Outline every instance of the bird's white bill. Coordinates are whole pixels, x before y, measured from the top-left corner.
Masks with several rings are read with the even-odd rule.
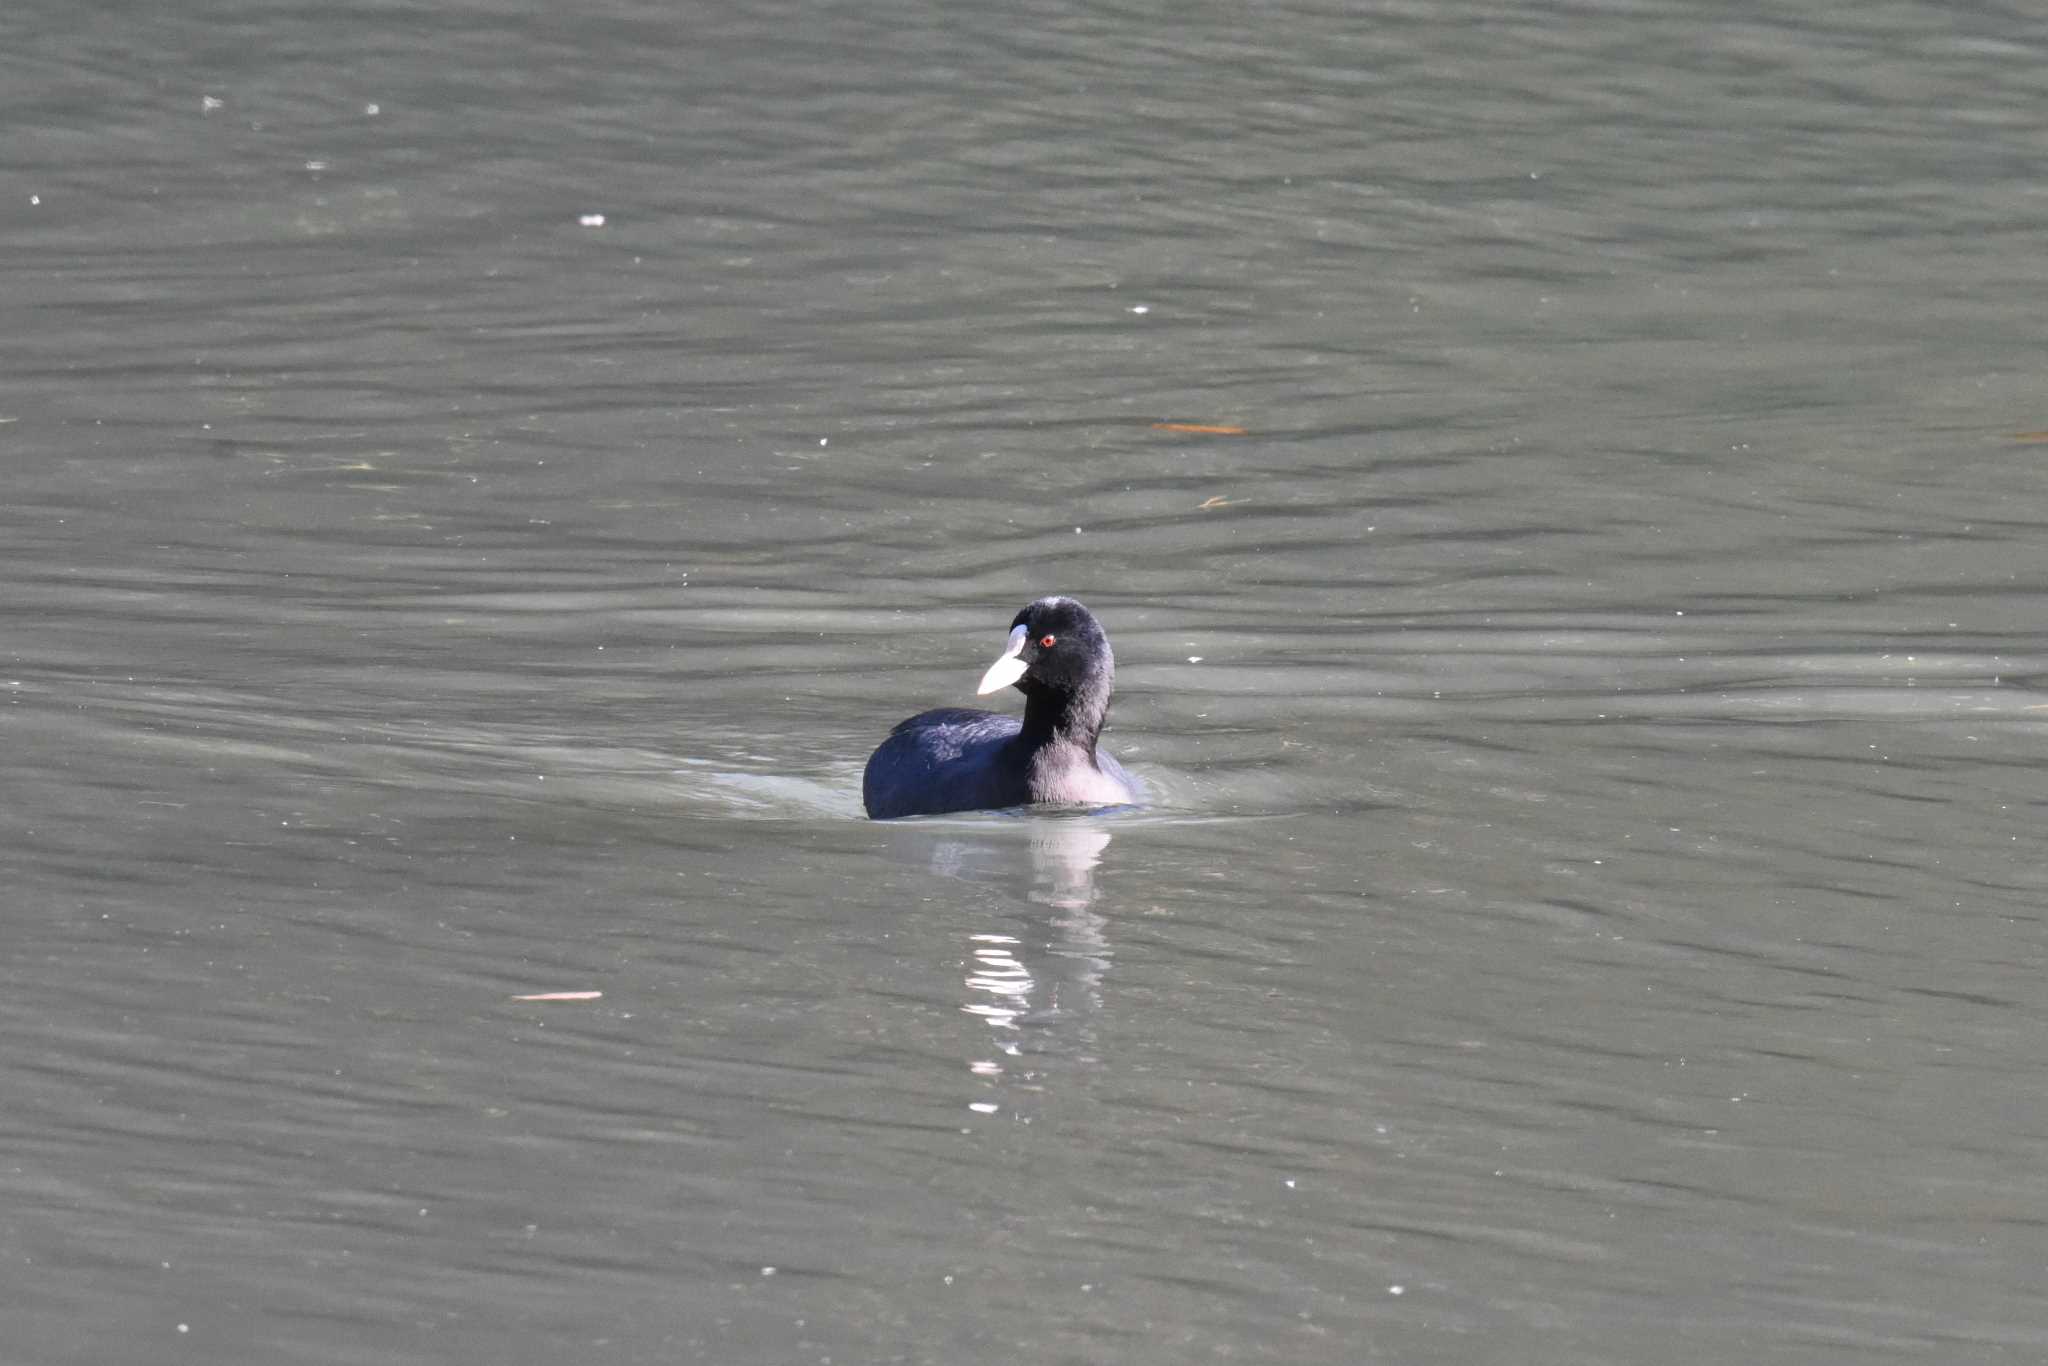
[[[1018,624],[1010,633],[1003,652],[983,675],[976,689],[978,695],[985,695],[1014,683],[1024,675],[1028,666],[1021,658],[1027,639],[1026,627]]]

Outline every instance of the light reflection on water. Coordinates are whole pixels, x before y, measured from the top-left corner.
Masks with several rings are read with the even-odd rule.
[[[965,1062],[971,1074],[993,1080],[1021,1067],[1033,1085],[1044,1085],[1043,1061],[1050,1055],[1081,1063],[1097,1061],[1093,1016],[1104,1008],[1104,989],[1113,954],[1107,919],[1094,907],[1099,895],[1094,875],[1114,837],[1109,824],[1125,815],[1095,816],[1079,813],[1011,813],[984,819],[892,824],[891,835],[913,830],[907,849],[922,850],[926,869],[936,877],[989,889],[990,907],[1020,934],[970,925],[964,934],[961,962],[965,968],[959,1010],[987,1025],[1000,1060],[974,1052]],[[985,1097],[970,1106],[988,1114],[992,1103]]]
[[[1047,941],[1028,948],[1015,936],[981,933],[969,936],[971,968],[965,982],[969,993],[962,1008],[1000,1031],[1014,1031],[1023,1025],[1069,1025],[1079,1037],[1087,1037],[1079,1018],[1102,1007],[1102,981],[1109,968],[1111,954],[1106,920],[1091,908],[1097,896],[1093,874],[1112,838],[1110,830],[1076,817],[1035,820],[1030,833],[1031,885],[1025,893],[1031,902],[1052,908],[1054,914],[1046,918]],[[965,862],[963,846],[949,841],[933,850],[933,872],[947,874]],[[1062,960],[1060,973],[1034,972],[1024,962],[1025,955]],[[1018,1047],[1015,1039],[1005,1038],[998,1045],[1014,1055]]]

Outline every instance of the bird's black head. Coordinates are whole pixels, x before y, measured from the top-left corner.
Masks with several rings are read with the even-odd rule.
[[[1107,637],[1093,614],[1080,601],[1053,595],[1031,603],[1016,615],[1003,655],[989,669],[977,691],[989,693],[1009,683],[1028,695],[1038,689],[1067,695],[1098,691],[1106,695],[1114,675],[1114,659]]]

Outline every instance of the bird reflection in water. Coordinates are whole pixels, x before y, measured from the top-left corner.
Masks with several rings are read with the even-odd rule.
[[[968,934],[962,1011],[982,1019],[994,1032],[994,1046],[1003,1057],[1021,1057],[1025,1028],[1061,1026],[1056,1036],[1087,1054],[1095,1033],[1087,1020],[1102,1007],[1102,984],[1112,956],[1104,917],[1092,908],[1098,895],[1093,876],[1113,835],[1098,819],[1070,816],[1031,817],[1028,839],[1030,870],[1029,901],[1050,909],[1051,916],[1025,915],[1029,939],[985,927]],[[988,876],[990,856],[1006,854],[1014,844],[949,840],[932,849],[932,871],[980,882]],[[969,1064],[976,1075],[995,1076],[1005,1071],[1000,1059],[982,1059]],[[1016,873],[1004,868],[998,880],[1014,886]]]

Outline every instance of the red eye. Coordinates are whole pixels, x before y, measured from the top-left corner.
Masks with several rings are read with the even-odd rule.
[[[1051,634],[1047,634],[1040,639],[1039,643],[1042,648],[1049,649],[1053,647],[1056,643],[1056,637]]]

